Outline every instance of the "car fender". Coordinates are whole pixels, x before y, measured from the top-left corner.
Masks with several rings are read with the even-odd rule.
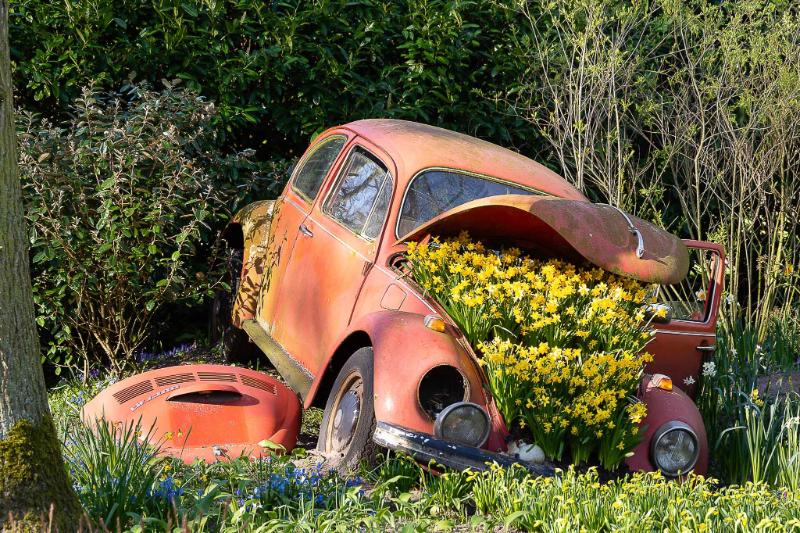
[[[428,370],[443,364],[451,365],[461,372],[469,386],[468,400],[488,409],[492,422],[492,431],[485,448],[495,450],[505,450],[506,427],[483,385],[482,375],[475,360],[460,341],[461,334],[448,325],[445,332],[437,332],[425,326],[423,315],[395,310],[383,310],[368,314],[353,322],[342,342],[358,331],[368,336],[374,355],[374,369],[373,382],[375,414],[377,421],[398,425],[412,430],[433,434],[433,420],[422,409],[418,400],[418,384]],[[324,372],[320,372],[313,383],[305,404],[310,405],[324,378]],[[335,352],[320,367],[329,372],[338,372],[339,367],[334,360]]]
[[[243,320],[254,318],[265,267],[269,229],[275,205],[276,200],[265,200],[248,204],[236,213],[223,231],[223,237],[232,248],[241,247],[243,251],[242,264],[239,287],[232,310],[232,322],[234,326],[240,327]]]
[[[647,414],[642,423],[645,428],[645,433],[642,440],[633,451],[633,455],[626,460],[628,467],[634,471],[652,471],[656,469],[651,458],[651,446],[654,435],[661,426],[670,421],[679,421],[688,425],[695,433],[698,439],[699,449],[699,456],[693,472],[698,474],[705,475],[708,469],[709,451],[705,426],[700,412],[696,405],[686,393],[679,388],[674,387],[670,390],[665,390],[657,387],[651,376],[645,376],[641,384],[639,398],[647,405]]]

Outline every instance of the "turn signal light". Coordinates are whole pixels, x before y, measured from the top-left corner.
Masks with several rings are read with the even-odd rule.
[[[440,332],[445,332],[446,328],[445,323],[443,319],[437,316],[433,315],[429,315],[424,318],[424,325],[428,328],[435,331]]]
[[[673,390],[673,386],[671,378],[665,375],[661,374],[654,374],[651,379],[651,386],[664,390],[669,391]]]

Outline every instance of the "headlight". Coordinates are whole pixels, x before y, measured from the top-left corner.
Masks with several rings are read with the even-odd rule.
[[[652,440],[651,451],[654,464],[667,476],[674,476],[687,473],[693,469],[699,456],[699,448],[697,436],[688,424],[677,421],[671,421],[662,425],[655,433]]]
[[[469,389],[468,382],[461,372],[455,367],[445,364],[432,367],[421,379],[418,388],[418,399],[421,409],[428,414],[431,419],[435,419],[443,409],[455,403],[467,400],[469,396]]]
[[[488,438],[490,430],[490,421],[488,413],[479,405],[468,402],[458,402],[447,407],[435,418],[434,431],[435,436],[440,439],[478,448],[485,443]]]

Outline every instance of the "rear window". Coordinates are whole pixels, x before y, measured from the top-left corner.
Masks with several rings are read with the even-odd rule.
[[[533,191],[508,183],[458,172],[443,170],[431,170],[420,174],[414,178],[408,187],[401,209],[397,227],[397,238],[406,235],[428,221],[446,211],[477,199],[500,195],[511,194],[534,195]]]

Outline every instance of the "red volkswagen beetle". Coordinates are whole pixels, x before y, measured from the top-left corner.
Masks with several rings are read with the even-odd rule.
[[[279,199],[253,203],[235,215],[224,233],[234,269],[230,305],[218,300],[217,315],[226,349],[240,352],[252,342],[263,352],[307,407],[325,407],[317,446],[338,467],[354,466],[378,445],[458,468],[482,468],[487,461],[513,462],[506,454],[508,431],[492,400],[475,353],[443,309],[417,287],[404,270],[406,242],[468,231],[472,237],[492,245],[521,247],[531,254],[587,261],[613,272],[659,285],[661,302],[655,338],[647,350],[655,355],[638,393],[648,406],[646,437],[627,461],[632,470],[661,470],[668,475],[691,471],[707,472],[708,448],[703,422],[693,400],[704,357],[714,351],[717,314],[722,289],[724,253],[720,245],[681,240],[651,224],[611,206],[591,203],[583,194],[549,169],[516,153],[472,137],[421,124],[394,120],[362,120],[327,130],[315,139],[295,168]]]

